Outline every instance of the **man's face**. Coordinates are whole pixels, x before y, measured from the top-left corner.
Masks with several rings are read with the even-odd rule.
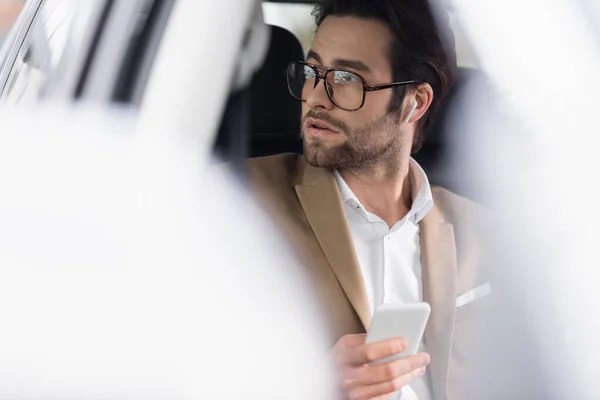
[[[315,89],[309,88],[303,103],[302,132],[304,143],[304,154],[308,162],[315,166],[329,168],[361,168],[370,167],[382,162],[398,163],[398,155],[410,148],[412,141],[412,132],[400,133],[401,110],[387,111],[393,95],[392,89],[367,92],[363,107],[356,111],[345,111],[335,106],[329,98],[322,80]],[[341,68],[358,73],[371,85],[392,82],[393,76],[389,55],[389,50],[392,38],[390,31],[385,25],[375,20],[350,17],[341,17],[329,16],[323,22],[317,32],[307,59],[307,63],[334,68]],[[318,129],[326,124],[329,129]]]

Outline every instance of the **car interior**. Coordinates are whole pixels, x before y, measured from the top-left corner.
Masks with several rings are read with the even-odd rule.
[[[300,136],[301,103],[294,99],[288,94],[285,72],[288,62],[303,60],[315,30],[311,2],[292,0],[271,0],[262,2],[263,18],[270,31],[269,48],[262,66],[254,75],[250,85],[240,90],[233,90],[225,108],[214,147],[216,161],[230,161],[241,174],[244,168],[243,159],[285,153],[302,153],[302,144]],[[436,120],[428,127],[423,148],[413,156],[426,171],[431,184],[438,185],[478,202],[485,203],[475,189],[478,183],[467,172],[453,167],[448,145],[460,147],[468,139],[450,128],[453,107],[461,103],[461,95],[466,86],[484,89],[485,78],[474,62],[465,62],[464,51],[467,47],[457,39],[457,48],[459,67],[455,86],[440,110]],[[143,96],[143,90],[155,55],[174,0],[147,1],[135,18],[138,27],[125,42],[126,50],[112,91],[108,90],[109,100],[135,106],[139,104]],[[82,96],[88,81],[95,81],[88,76],[87,61],[76,89],[75,98]],[[92,47],[89,57],[94,57],[97,53]],[[25,58],[21,64],[28,65],[29,61]],[[28,86],[31,80],[22,79]],[[103,79],[95,79],[107,86]]]

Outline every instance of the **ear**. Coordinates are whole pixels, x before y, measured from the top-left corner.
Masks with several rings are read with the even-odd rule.
[[[416,123],[425,115],[431,104],[433,99],[433,91],[431,86],[427,83],[423,83],[418,85],[415,91],[410,94],[412,95],[406,96],[404,103],[404,108],[410,108],[411,99],[415,98],[417,104],[411,117],[405,122],[410,123]]]

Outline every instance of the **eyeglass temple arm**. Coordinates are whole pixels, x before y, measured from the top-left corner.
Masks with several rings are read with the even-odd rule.
[[[365,86],[366,91],[375,91],[390,88],[396,86],[400,86],[414,83],[418,83],[415,81],[406,81],[402,82],[395,82],[386,84],[370,85]]]

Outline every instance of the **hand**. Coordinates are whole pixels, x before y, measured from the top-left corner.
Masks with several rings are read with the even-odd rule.
[[[381,359],[404,351],[408,347],[404,338],[392,339],[376,343],[365,344],[366,334],[343,336],[336,344],[333,349],[334,363],[341,381],[339,385],[346,399],[353,400],[361,400],[388,399],[389,396],[425,373],[426,367],[430,361],[429,354],[421,353],[384,364],[376,365],[367,365]]]

